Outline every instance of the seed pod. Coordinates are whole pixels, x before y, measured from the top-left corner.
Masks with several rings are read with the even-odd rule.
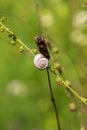
[[[16,45],[16,41],[12,40],[11,43],[12,45]]]
[[[0,32],[4,32],[4,27],[2,25],[0,28]]]
[[[5,17],[2,17],[0,21],[3,22],[5,19]]]
[[[53,47],[52,49],[53,53],[57,54],[59,51],[60,50],[56,47]]]
[[[15,36],[14,35],[14,32],[9,32],[8,36],[11,37]]]
[[[24,52],[24,46],[20,46],[19,48],[19,52],[22,53]]]
[[[71,83],[67,80],[65,81],[68,86],[71,87]]]
[[[57,62],[55,62],[54,67],[57,71],[58,69],[59,74],[62,75],[63,74],[63,70],[59,63]]]
[[[38,53],[38,50],[34,49],[32,49],[33,53],[36,54]]]
[[[62,86],[63,84],[61,80],[57,77],[56,80],[56,82],[58,86]]]
[[[40,37],[41,36],[36,36],[35,39],[35,41],[37,45],[39,51],[43,56],[44,54],[44,58],[45,56],[49,61],[50,57],[45,41],[44,38]]]
[[[70,112],[71,111],[73,112],[77,110],[76,106],[74,102],[71,102],[69,105]]]

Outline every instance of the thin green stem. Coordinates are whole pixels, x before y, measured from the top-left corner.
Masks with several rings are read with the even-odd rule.
[[[66,87],[79,99],[86,105],[87,105],[87,103],[84,99],[86,98],[84,98],[79,95],[67,84],[66,83],[58,74],[58,77],[62,82],[65,86]]]
[[[56,73],[55,69],[52,69],[51,67],[49,68],[51,72],[55,74],[58,79],[63,83],[65,87],[69,89],[77,98],[87,106],[87,99],[81,96],[70,87],[61,77],[62,76],[60,76]],[[25,43],[20,40],[22,39],[16,38],[16,41],[21,45],[29,52],[32,54],[33,54],[37,53],[33,51],[37,51],[35,50],[30,49],[26,44],[25,46]],[[0,22],[1,27],[3,27],[5,31],[9,32],[7,33],[10,34],[14,34],[14,32],[12,31],[2,23],[1,19]]]
[[[39,8],[39,4],[37,0],[34,0],[35,7],[37,15],[38,21],[38,25],[40,30],[40,34],[43,34],[43,30],[42,25],[40,12]]]
[[[33,50],[26,46],[21,40],[22,39],[17,38],[16,40],[29,52],[32,54],[34,54]]]
[[[34,54],[33,50],[26,46],[24,42],[20,41],[22,40],[18,38],[16,38],[16,41],[21,45],[29,52],[32,54]],[[2,26],[4,30],[8,32],[10,34],[15,32],[12,31],[7,27],[0,21],[0,25]]]
[[[49,72],[48,67],[47,69],[47,73],[49,85],[50,92],[51,96],[51,100],[53,104],[55,112],[57,124],[58,130],[61,130],[59,118],[58,111],[54,97],[52,88],[51,83]]]
[[[60,76],[55,72],[56,71],[51,68],[49,68],[51,72],[53,72],[57,77],[63,84],[63,85],[71,91],[77,98],[87,106],[87,99],[81,96],[70,87],[61,77],[62,76]]]

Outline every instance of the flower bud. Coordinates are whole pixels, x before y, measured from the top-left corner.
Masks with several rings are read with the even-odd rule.
[[[14,32],[9,32],[8,36],[11,37],[15,36],[14,35]]]
[[[0,20],[2,23],[5,19],[5,17],[2,17]]]
[[[11,43],[12,45],[16,45],[16,41],[12,40]]]
[[[20,46],[19,48],[19,52],[22,53],[24,52],[24,46]]]
[[[56,80],[56,82],[58,86],[62,86],[63,84],[61,80],[57,77]]]
[[[77,110],[76,106],[74,102],[71,102],[69,105],[70,112],[71,111],[73,112]]]
[[[4,32],[4,27],[2,25],[0,28],[0,32]]]
[[[65,81],[68,86],[71,87],[71,83],[67,80]]]
[[[56,54],[60,51],[59,50],[57,47],[53,47],[52,51],[54,51],[52,52]]]

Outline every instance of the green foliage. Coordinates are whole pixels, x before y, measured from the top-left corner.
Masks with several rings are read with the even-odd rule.
[[[20,39],[22,39],[26,45],[32,48],[37,48],[33,38],[37,35],[41,35],[41,32],[44,32],[48,39],[51,43],[52,47],[58,47],[60,52],[57,54],[55,54],[56,59],[63,68],[63,74],[64,78],[69,80],[73,86],[73,87],[81,96],[86,96],[87,92],[86,84],[87,84],[86,78],[87,72],[86,65],[87,67],[87,37],[86,39],[87,31],[87,24],[81,23],[79,22],[83,16],[85,10],[81,1],[77,1],[75,4],[73,0],[68,1],[66,0],[61,1],[53,0],[48,1],[44,0],[38,1],[39,6],[39,12],[41,16],[41,26],[40,23],[40,16],[38,19],[38,12],[35,6],[35,1],[29,0],[24,1],[24,0],[19,1],[5,0],[0,0],[0,17],[6,16],[5,24],[13,30]],[[25,52],[22,54],[19,53],[20,49],[24,50],[22,47],[18,49],[18,46],[11,46],[11,42],[9,38],[6,33],[0,33],[0,129],[5,130],[55,130],[57,129],[55,117],[53,107],[50,100],[50,96],[47,78],[45,71],[41,71],[36,69],[33,64],[33,55]],[[77,130],[84,126],[87,121],[86,115],[86,111],[83,105],[74,97],[74,101],[69,95],[68,99],[68,93],[63,86],[58,87],[54,80],[55,80],[55,76],[51,75],[51,79],[54,93],[58,109],[61,127],[62,130]],[[69,110],[71,101],[76,104],[77,111],[72,112]],[[82,16],[78,16],[78,13],[80,13],[83,12]],[[43,29],[40,27],[43,26]],[[85,121],[82,120],[85,119]]]

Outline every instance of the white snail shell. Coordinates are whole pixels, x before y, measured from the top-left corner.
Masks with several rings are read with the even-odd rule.
[[[39,69],[46,69],[48,67],[48,63],[49,61],[43,54],[39,53],[35,56],[34,61],[34,65]]]

